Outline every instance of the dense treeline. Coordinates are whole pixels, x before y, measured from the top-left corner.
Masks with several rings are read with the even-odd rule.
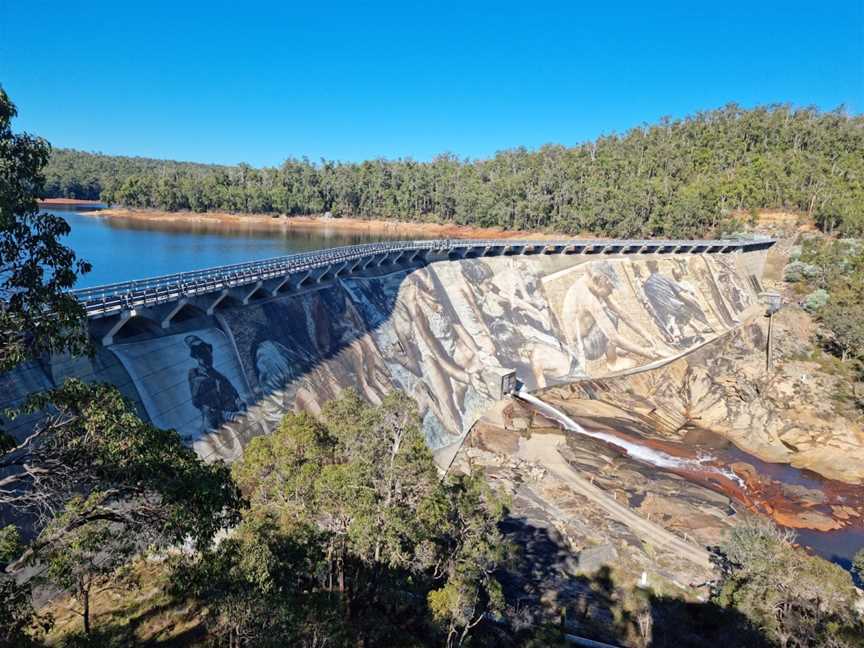
[[[680,120],[666,120],[570,148],[551,144],[533,152],[522,148],[499,152],[492,159],[471,161],[444,154],[427,163],[403,159],[346,163],[289,159],[279,168],[226,167],[95,155],[59,149],[47,170],[47,194],[53,196],[101,197],[107,202],[130,207],[174,210],[251,212],[297,215],[330,212],[337,216],[447,222],[514,229],[547,229],[572,233],[583,231],[618,236],[708,234],[724,228],[730,215],[757,208],[786,208],[812,215],[826,231],[864,232],[864,117],[777,105],[747,110],[733,105]]]
[[[225,170],[231,168],[188,162],[177,162],[140,157],[112,156],[66,149],[53,149],[50,162],[44,171],[45,181],[42,197],[100,200],[103,190],[108,187],[121,185],[131,176],[180,172],[195,172],[204,173],[208,171]]]

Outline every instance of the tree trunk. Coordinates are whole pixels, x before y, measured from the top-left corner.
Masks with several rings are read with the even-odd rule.
[[[89,584],[84,588],[82,590],[82,601],[83,609],[82,611],[84,631],[85,635],[90,635],[89,601]]]

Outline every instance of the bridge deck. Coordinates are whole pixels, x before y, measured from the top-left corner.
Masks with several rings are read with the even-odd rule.
[[[528,240],[498,239],[450,239],[443,240],[399,241],[363,244],[288,255],[269,259],[123,282],[76,290],[71,293],[85,306],[89,317],[104,317],[135,309],[173,302],[182,299],[319,269],[328,269],[340,263],[339,273],[351,262],[358,262],[347,271],[352,273],[357,267],[366,268],[360,261],[377,257],[386,260],[392,255],[427,258],[428,254],[461,257],[469,256],[497,256],[503,254],[665,254],[726,253],[765,249],[773,244],[772,240],[612,240],[574,239]]]

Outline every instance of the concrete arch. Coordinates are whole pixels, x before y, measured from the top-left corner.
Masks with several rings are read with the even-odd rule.
[[[168,325],[175,323],[180,323],[201,317],[205,317],[207,314],[205,309],[195,304],[187,302],[180,306],[172,316],[168,320]],[[167,328],[165,320],[162,324],[163,328]]]
[[[107,346],[116,343],[143,335],[157,335],[161,334],[162,328],[159,321],[148,316],[132,311],[130,311],[118,317],[116,321],[112,322],[110,327],[103,337],[103,345]]]

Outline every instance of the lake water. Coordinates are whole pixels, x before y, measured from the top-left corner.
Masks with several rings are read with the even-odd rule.
[[[406,238],[395,234],[360,232],[332,229],[303,230],[269,227],[260,224],[158,222],[82,215],[81,208],[52,208],[44,211],[63,217],[70,224],[72,231],[66,242],[79,257],[92,263],[92,271],[80,279],[76,286],[80,288],[273,257],[299,252],[359,243]]]

